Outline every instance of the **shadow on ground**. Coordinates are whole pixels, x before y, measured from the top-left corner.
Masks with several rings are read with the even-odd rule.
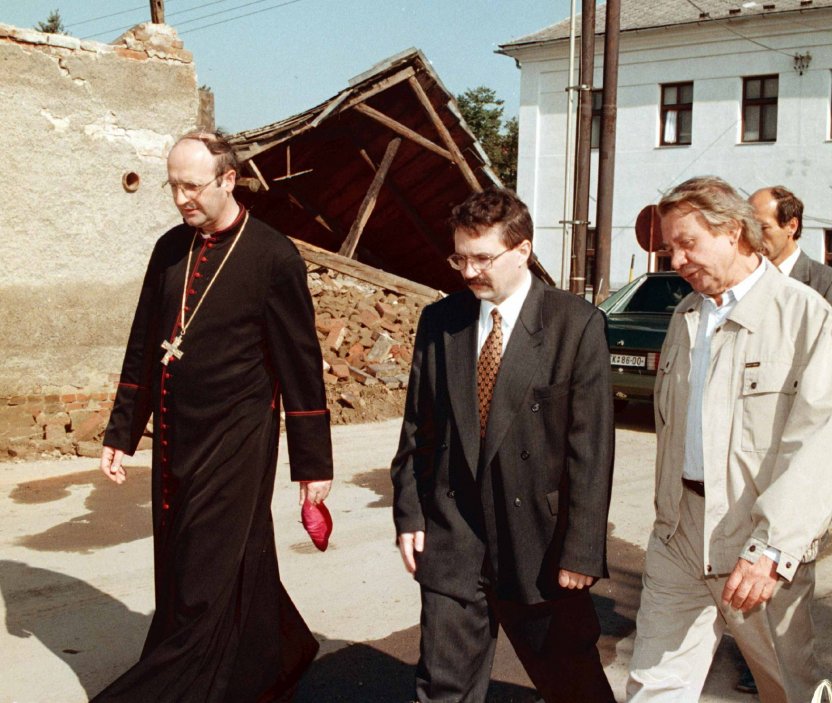
[[[616,411],[615,416],[615,425],[617,429],[624,429],[634,431],[651,433],[655,433],[655,425],[653,409],[653,404],[648,402],[630,401],[621,409]]]
[[[152,536],[150,473],[149,467],[129,467],[129,479],[121,487],[108,480],[99,470],[87,471],[24,482],[17,485],[9,497],[18,504],[39,504],[61,500],[67,497],[74,488],[91,488],[84,504],[86,512],[40,533],[24,536],[17,540],[17,545],[39,551],[89,553],[96,549],[112,546]]]
[[[7,632],[18,638],[35,637],[56,657],[64,662],[76,675],[82,687],[91,697],[138,659],[150,622],[150,616],[132,611],[119,601],[81,580],[54,571],[33,567],[17,561],[0,560],[0,592],[5,603]]]

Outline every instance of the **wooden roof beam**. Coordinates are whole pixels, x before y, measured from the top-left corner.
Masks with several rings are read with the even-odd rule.
[[[452,162],[455,162],[453,155],[448,151],[406,126],[375,109],[363,103],[360,103],[354,106],[355,110],[380,123],[405,138],[443,157]]]
[[[331,252],[298,239],[290,237],[306,261],[337,271],[397,293],[407,295],[417,296],[428,302],[434,301],[443,297],[440,291],[399,276],[381,270]]]
[[[458,146],[439,116],[429,98],[419,82],[414,76],[407,80],[425,109],[444,143],[453,156],[453,160],[462,173],[465,179],[476,193],[483,189]]]
[[[400,207],[407,217],[424,239],[427,244],[441,257],[445,256],[446,252],[442,250],[435,240],[434,233],[430,227],[415,209],[390,177],[385,182],[384,186],[392,195]],[[363,159],[375,173],[378,168],[364,149],[360,149],[360,154]]]
[[[366,194],[348,234],[338,253],[349,258],[353,257],[359,239],[374,208],[383,183],[390,169],[392,162],[401,143],[401,138],[395,138],[388,143],[385,154]]]
[[[274,184],[276,189],[282,191],[291,202],[311,216],[322,228],[335,235],[338,240],[344,239],[345,235],[344,231],[339,224],[327,216],[312,202],[307,198],[292,190],[287,182],[283,181]]]

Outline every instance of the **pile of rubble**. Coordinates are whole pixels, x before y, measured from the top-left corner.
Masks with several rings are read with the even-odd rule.
[[[419,295],[404,295],[316,264],[308,263],[308,284],[315,305],[317,333],[324,361],[324,376],[328,403],[333,424],[374,421],[402,416],[416,327],[422,309],[429,299]],[[5,404],[0,404],[0,459],[26,459],[38,456],[74,455],[96,457],[100,454],[101,441],[115,397],[118,374],[110,374],[105,386],[83,389],[74,388],[50,389],[48,394],[7,398]],[[150,426],[139,448],[149,448],[152,430]]]
[[[425,299],[402,295],[368,284],[347,275],[312,265],[307,279],[316,310],[316,325],[324,362],[324,377],[332,420],[334,424],[379,420],[402,415],[416,327]]]

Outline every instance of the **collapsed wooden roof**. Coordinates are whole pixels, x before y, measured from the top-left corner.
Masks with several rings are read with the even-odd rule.
[[[349,86],[333,98],[301,114],[261,128],[242,132],[230,138],[250,177],[241,181],[251,189],[239,188],[238,198],[259,218],[298,240],[447,293],[461,287],[461,277],[444,261],[454,248],[446,223],[452,207],[476,191],[500,182],[491,170],[483,150],[461,117],[456,103],[419,50],[409,50],[386,60],[350,82]],[[536,261],[532,269],[546,280],[551,280]]]

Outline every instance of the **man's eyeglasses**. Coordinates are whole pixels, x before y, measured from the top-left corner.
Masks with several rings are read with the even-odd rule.
[[[219,178],[215,178],[203,184],[183,183],[173,183],[167,180],[162,184],[162,188],[173,196],[180,192],[188,199],[192,199],[199,195],[206,188],[212,183],[218,182]]]
[[[508,248],[498,254],[494,255],[481,254],[470,256],[454,253],[447,258],[449,265],[456,270],[464,270],[469,262],[475,271],[480,272],[488,270],[492,267],[494,261],[507,252],[512,250],[512,248]]]

